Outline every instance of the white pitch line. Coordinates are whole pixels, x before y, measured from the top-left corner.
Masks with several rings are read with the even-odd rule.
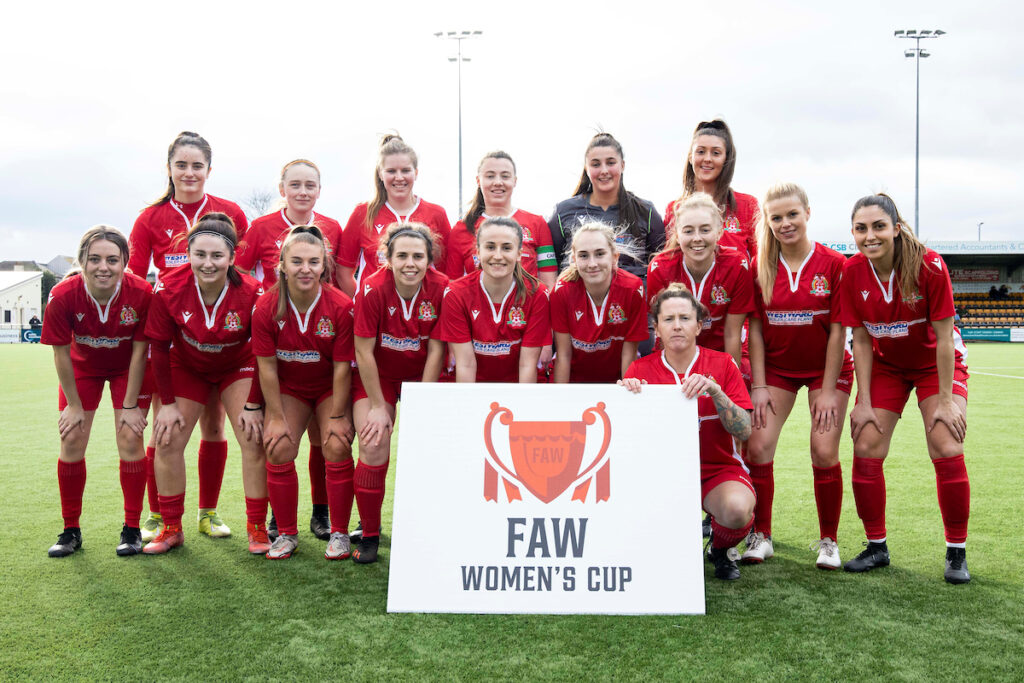
[[[981,375],[998,377],[1005,378],[1024,379],[1024,376],[1007,375],[1003,374],[991,373],[982,372],[974,370],[969,370],[969,374]]]

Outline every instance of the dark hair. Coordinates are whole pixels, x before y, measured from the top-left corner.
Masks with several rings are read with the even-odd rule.
[[[616,201],[619,208],[620,225],[633,237],[640,240],[644,240],[649,226],[643,222],[643,215],[645,210],[640,201],[632,192],[627,191],[620,175],[618,196]],[[601,132],[593,136],[587,146],[585,156],[596,147],[612,147],[620,158],[624,162],[624,156],[621,144],[609,133]],[[572,196],[588,195],[593,192],[593,185],[588,174],[585,162],[580,179]]]
[[[483,214],[485,209],[485,202],[479,182],[478,182],[476,191],[469,207],[463,219],[463,221],[469,233],[475,235],[476,225],[477,222]],[[509,161],[513,167],[513,175],[516,171],[515,163],[509,154],[500,150],[496,150],[488,153],[483,157],[478,165],[477,172],[478,177],[484,163],[489,159],[501,159]]]
[[[237,244],[237,235],[233,221],[227,214],[219,212],[212,212],[203,215],[186,236],[179,236],[179,244],[182,237],[186,237],[190,249],[192,241],[197,237],[204,234],[217,235],[226,241],[233,255]],[[239,287],[242,283],[242,278],[234,266],[230,265],[227,272],[228,280],[234,285]]]
[[[517,260],[513,269],[513,276],[517,291],[516,301],[521,304],[528,296],[532,296],[537,290],[540,281],[522,267],[521,260]],[[523,242],[523,233],[521,225],[511,217],[490,217],[482,223],[476,235],[476,241],[479,249],[480,236],[486,227],[501,227],[511,229],[516,233],[519,247],[521,250]]]
[[[304,243],[319,247],[321,250],[324,267],[319,279],[321,283],[330,283],[333,274],[331,260],[327,258],[327,253],[324,238],[321,230],[317,226],[299,225],[292,228],[283,242],[281,247],[278,268],[278,281],[272,286],[277,288],[278,306],[273,320],[278,321],[283,319],[287,313],[288,289],[283,267],[287,252],[294,243]]]
[[[387,134],[381,139],[377,164],[374,170],[374,181],[375,193],[373,199],[368,203],[364,225],[369,228],[373,226],[373,221],[377,213],[387,200],[387,192],[384,184],[380,177],[380,172],[386,157],[398,154],[405,154],[409,156],[414,169],[418,169],[418,158],[415,152],[397,133]]]
[[[169,147],[167,156],[168,176],[168,186],[163,196],[149,205],[152,206],[164,204],[174,198],[175,190],[170,172],[170,163],[177,149],[183,146],[194,146],[203,154],[208,168],[212,166],[212,149],[210,145],[203,137],[196,133],[188,131],[182,131],[174,140]]]
[[[415,222],[404,223],[394,222],[382,233],[379,244],[385,248],[388,260],[393,256],[394,242],[400,237],[411,237],[423,240],[426,248],[428,263],[434,263],[435,235],[426,224]]]
[[[860,198],[855,204],[851,214],[851,222],[859,209],[872,206],[880,208],[890,219],[896,231],[893,246],[893,268],[898,277],[897,283],[903,300],[912,308],[916,307],[917,286],[921,268],[925,265],[924,257],[926,248],[914,235],[908,223],[903,219],[891,197],[883,192]]]
[[[695,295],[681,283],[676,282],[670,284],[666,287],[656,296],[651,305],[650,313],[656,322],[662,306],[668,299],[675,298],[680,298],[689,301],[697,315],[697,320],[699,324],[703,325],[704,321],[708,319],[709,313],[702,303],[698,301]]]
[[[129,258],[129,243],[123,234],[115,228],[101,224],[90,229],[82,236],[77,254],[77,264],[83,268],[88,255],[89,246],[98,241],[109,241],[117,246],[121,254],[123,266],[127,266]]]
[[[736,211],[736,198],[731,188],[736,162],[736,151],[731,132],[726,123],[720,119],[715,119],[711,121],[701,122],[697,125],[687,152],[686,163],[683,176],[683,193],[680,199],[684,199],[696,191],[696,180],[692,162],[692,152],[694,144],[698,137],[706,135],[718,137],[724,142],[726,153],[726,158],[712,195],[716,203],[722,206],[727,206],[731,211]]]

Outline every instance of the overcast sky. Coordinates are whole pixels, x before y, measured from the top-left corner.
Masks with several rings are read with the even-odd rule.
[[[902,55],[909,42],[893,39],[893,29],[943,29],[949,35],[925,42],[934,55],[921,63],[921,234],[926,239],[976,239],[979,220],[986,240],[1019,238],[1024,168],[1024,53],[1018,31],[1024,12],[1017,3],[887,2],[721,2],[716,10],[703,3],[598,2],[430,3],[397,0],[388,3],[248,2],[172,3],[18,3],[6,8],[0,102],[0,259],[48,260],[58,253],[73,254],[82,231],[101,221],[129,231],[140,209],[164,191],[167,146],[180,130],[196,130],[211,142],[215,158],[207,192],[243,203],[255,188],[275,191],[281,165],[296,156],[313,159],[323,172],[323,192],[316,210],[344,222],[357,202],[369,199],[378,134],[396,128],[420,155],[417,195],[446,207],[454,223],[458,201],[456,66],[448,61],[456,46],[431,35],[437,30],[480,29],[484,35],[466,43],[463,76],[464,185],[468,202],[479,157],[491,149],[506,149],[518,164],[515,206],[544,216],[576,187],[586,143],[598,127],[614,134],[625,146],[625,186],[662,209],[680,190],[683,159],[696,121],[720,115],[732,126],[739,153],[733,189],[760,196],[772,181],[800,182],[811,196],[811,234],[822,242],[847,238],[851,204],[863,194],[885,189],[912,222],[914,207],[914,61]]]

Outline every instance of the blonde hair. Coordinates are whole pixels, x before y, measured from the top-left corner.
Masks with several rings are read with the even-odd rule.
[[[921,270],[925,265],[924,257],[926,248],[914,235],[908,223],[903,219],[891,197],[883,192],[863,197],[856,202],[851,213],[851,222],[859,209],[874,205],[887,214],[897,231],[894,237],[893,248],[894,252],[893,265],[894,272],[898,275],[898,284],[902,298],[912,309],[916,307],[917,285]]]
[[[80,268],[84,268],[90,246],[97,241],[108,241],[117,246],[121,255],[123,266],[127,266],[129,258],[129,244],[123,233],[111,226],[101,224],[87,230],[82,237],[78,248],[76,265]]]
[[[523,268],[521,261],[517,260],[513,269],[513,276],[517,290],[516,303],[522,304],[528,296],[532,296],[537,291],[539,284],[539,280]],[[486,227],[500,227],[513,230],[517,236],[518,247],[521,251],[523,240],[523,231],[519,223],[510,217],[491,217],[482,222],[476,234],[476,241],[478,249],[482,233]]]
[[[621,226],[616,228],[606,223],[594,220],[582,222],[573,233],[569,251],[572,257],[568,266],[559,276],[558,280],[562,282],[572,282],[581,278],[575,260],[575,252],[577,248],[577,241],[583,233],[597,233],[604,237],[611,250],[619,257],[625,256],[629,258],[638,259],[639,255],[637,248],[630,238],[628,228]]]
[[[313,161],[301,158],[290,161],[283,166],[280,174],[279,187],[283,189],[286,175],[288,170],[295,166],[307,166],[316,173],[318,186],[320,183],[320,178],[321,174],[319,169]],[[275,202],[274,211],[278,211],[287,208],[287,200],[282,196]]]
[[[665,247],[661,253],[666,253],[680,250],[679,241],[677,231],[681,225],[680,218],[683,212],[698,209],[708,210],[713,222],[717,227],[717,232],[720,236],[723,223],[722,213],[715,201],[709,194],[701,192],[691,194],[681,201],[677,202],[674,209],[674,218],[673,229],[667,240]]]
[[[781,250],[780,244],[771,229],[769,213],[767,207],[769,202],[789,197],[794,197],[800,200],[805,210],[809,210],[809,200],[804,190],[798,184],[785,182],[772,185],[766,192],[762,203],[761,220],[757,222],[757,235],[758,249],[756,278],[762,291],[762,295],[765,305],[770,304],[778,271],[778,263]]]
[[[320,248],[324,266],[319,278],[321,284],[330,283],[332,276],[332,263],[327,257],[326,247],[321,230],[315,226],[300,225],[292,228],[289,232],[281,247],[278,268],[278,282],[273,286],[278,288],[277,294],[278,302],[274,320],[278,321],[283,320],[287,313],[289,297],[287,283],[285,279],[284,266],[286,256],[291,247],[297,243],[308,244]]]
[[[418,158],[415,152],[397,133],[385,135],[381,140],[379,148],[378,162],[374,170],[374,181],[375,193],[372,199],[368,204],[364,224],[368,228],[372,227],[375,216],[387,201],[387,190],[379,175],[387,156],[402,154],[408,155],[414,169],[418,169]]]

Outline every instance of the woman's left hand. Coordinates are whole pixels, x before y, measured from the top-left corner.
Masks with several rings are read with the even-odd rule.
[[[142,410],[137,406],[134,408],[121,410],[117,425],[115,431],[119,432],[122,428],[127,427],[133,431],[137,436],[142,437],[144,434],[144,430],[148,423]]]
[[[247,410],[243,408],[238,418],[237,422],[238,426],[242,429],[247,441],[259,443],[262,439],[264,417],[264,413],[262,409],[256,410]]]
[[[323,442],[326,444],[331,438],[337,438],[346,447],[351,448],[352,442],[355,435],[352,423],[347,416],[332,416],[328,421],[326,425],[321,425]]]
[[[628,378],[617,380],[617,384],[624,387],[632,393],[639,394],[643,385],[647,384],[646,380],[642,380],[634,377]]]
[[[692,374],[682,381],[681,388],[685,396],[692,399],[704,393],[711,397],[718,396],[721,392],[721,388],[714,380],[706,376],[699,374]]]
[[[823,388],[816,397],[811,406],[812,427],[815,432],[823,434],[834,428],[839,428],[840,402],[839,391],[835,389],[828,390]]]
[[[951,397],[948,399],[941,399],[933,412],[928,425],[929,434],[939,422],[943,422],[947,426],[957,442],[963,443],[966,433],[966,416],[961,406],[959,405]]]

